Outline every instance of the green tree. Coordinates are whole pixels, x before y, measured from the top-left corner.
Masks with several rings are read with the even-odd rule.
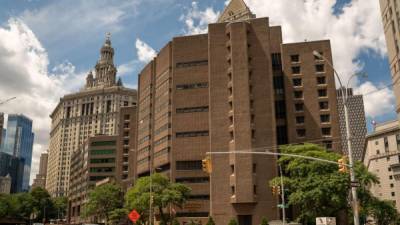
[[[49,218],[54,218],[55,214],[55,211],[54,206],[49,193],[44,189],[40,187],[38,187],[33,189],[30,193],[30,195],[32,199],[32,204],[33,210],[36,215],[36,221],[43,221],[44,218],[47,222]]]
[[[267,218],[263,217],[260,225],[268,225],[268,222]]]
[[[10,209],[9,202],[9,195],[4,194],[0,193],[0,218],[6,218],[8,216],[9,212],[9,207]]]
[[[238,225],[237,221],[235,219],[231,219],[228,224],[229,225]]]
[[[287,196],[288,204],[302,209],[297,219],[305,224],[315,224],[315,217],[323,215],[336,217],[344,209],[349,209],[347,199],[350,186],[349,174],[339,173],[337,165],[323,162],[286,156],[282,156],[279,160],[279,163],[283,168],[285,175],[284,179],[285,189],[289,190]],[[336,153],[328,151],[318,145],[310,144],[292,145],[284,146],[280,149],[282,153],[286,153],[312,157],[323,159],[336,162],[342,156]],[[365,169],[364,165],[357,164],[357,176],[363,186],[369,184],[376,182],[377,179]],[[270,181],[270,186],[279,185],[280,181],[279,176]]]
[[[400,216],[397,211],[394,204],[389,201],[384,201],[374,197],[368,189],[371,185],[379,183],[379,178],[375,174],[369,173],[367,168],[361,163],[357,162],[355,166],[355,171],[357,179],[360,184],[360,188],[358,188],[358,194],[360,205],[360,215],[361,221],[366,221],[367,217],[370,216],[374,218],[377,223],[381,225],[389,225],[400,224]],[[352,212],[349,214],[352,215]]]
[[[113,224],[120,224],[126,221],[128,217],[126,216],[130,213],[129,212],[127,209],[123,208],[118,208],[114,210],[109,214],[110,223]]]
[[[116,185],[112,184],[105,184],[95,188],[91,191],[89,193],[88,197],[88,201],[84,209],[84,217],[89,217],[95,215],[106,220],[107,223],[111,221],[110,218],[111,214],[115,213],[115,209],[121,209],[123,206],[123,194],[120,187]]]
[[[215,223],[212,217],[210,216],[208,219],[208,221],[206,225],[215,225]]]
[[[374,197],[368,189],[371,185],[380,183],[377,176],[373,174],[368,172],[367,168],[361,163],[357,163],[355,167],[355,171],[357,179],[361,185],[358,189],[358,195],[361,207],[360,211],[360,215],[361,221],[366,221],[367,217],[370,216],[374,218],[377,224],[384,225],[395,224],[400,222],[400,217],[395,207],[391,202],[379,200],[378,198]],[[349,214],[352,215],[352,213]]]
[[[383,225],[393,225],[400,220],[399,215],[393,203],[389,201],[383,201],[376,198],[372,198],[372,199],[367,206],[371,216],[375,219],[376,223],[376,224]]]
[[[57,219],[64,218],[66,213],[68,201],[67,197],[55,197],[57,198],[53,198],[52,201],[55,209],[57,213]]]
[[[15,218],[17,218],[27,220],[31,217],[30,216],[34,211],[33,201],[32,196],[28,193],[20,193],[16,194],[10,195],[8,197],[8,207],[9,205],[8,213],[8,217]]]
[[[183,184],[170,182],[169,178],[160,174],[156,173],[149,177],[143,177],[137,180],[133,188],[128,191],[125,197],[126,203],[126,207],[130,210],[134,209],[138,211],[141,216],[141,220],[148,220],[148,216],[150,199],[150,182],[152,179],[152,185],[153,207],[157,209],[158,213],[160,216],[162,222],[166,222],[170,223],[173,218],[169,212],[168,207],[172,205],[173,206],[182,207],[186,201],[189,196],[191,189]]]
[[[174,218],[172,222],[172,225],[180,225],[179,221],[175,218]]]

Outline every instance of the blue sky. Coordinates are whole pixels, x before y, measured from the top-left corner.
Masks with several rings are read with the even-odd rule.
[[[49,56],[50,62],[49,69],[67,60],[73,64],[78,71],[86,71],[94,65],[98,57],[99,49],[103,43],[106,32],[112,32],[112,44],[116,51],[115,60],[115,64],[120,65],[126,63],[133,59],[137,58],[135,46],[135,42],[137,38],[144,40],[155,49],[160,49],[175,36],[184,35],[184,22],[179,19],[191,6],[191,1],[184,0],[180,1],[165,0],[155,1],[143,1],[137,7],[136,12],[124,16],[118,24],[121,28],[116,30],[114,23],[100,27],[86,27],[84,32],[76,32],[67,33],[65,38],[59,38],[59,34],[54,37],[50,33],[62,33],[64,27],[59,27],[51,22],[25,20],[47,51]],[[23,0],[19,1],[11,0],[3,0],[2,4],[5,3],[0,9],[0,24],[5,24],[10,17],[24,17],[25,12],[37,12],[55,3],[57,1],[49,0]],[[224,6],[224,2],[215,0],[199,1],[199,7],[204,8],[208,6],[214,7],[218,10],[222,10]],[[137,67],[131,76],[123,77],[123,80],[131,84],[136,84],[136,75],[141,67]],[[55,25],[49,33],[46,28],[36,26],[47,24]],[[93,2],[99,2],[107,8],[107,2],[119,2],[117,1],[95,0]],[[79,18],[75,18],[77,21],[71,21],[71,26],[79,22]]]
[[[174,36],[184,35],[185,23],[179,18],[191,8],[192,1],[183,0],[179,1],[168,0],[156,1],[150,1],[139,5],[136,13],[126,16],[119,25],[123,27],[119,30],[112,33],[115,29],[113,24],[99,28],[86,27],[84,32],[72,33],[67,34],[65,38],[52,37],[51,32],[58,33],[62,33],[63,27],[51,27],[55,29],[50,32],[44,32],[45,29],[34,26],[46,24],[46,21],[36,22],[32,22],[31,28],[48,53],[50,61],[49,68],[52,68],[66,60],[72,63],[78,71],[86,72],[93,66],[98,56],[99,48],[103,42],[105,33],[111,30],[113,45],[116,50],[115,63],[119,65],[126,63],[136,58],[135,40],[139,38],[144,41],[156,50],[161,48]],[[57,1],[49,0],[2,0],[3,5],[0,9],[0,24],[6,24],[10,17],[21,17],[27,12],[37,12],[55,3]],[[375,82],[390,83],[390,78],[387,63],[387,59],[370,52],[364,52],[357,58],[363,63],[371,81]],[[225,5],[223,0],[203,0],[198,3],[200,9],[211,7],[217,11],[222,11]],[[128,76],[122,77],[125,82],[133,85],[136,84],[136,75],[140,69],[138,65],[133,72]],[[338,0],[335,5],[334,10],[337,15],[342,13],[342,7],[352,2],[349,0]],[[107,6],[107,1],[103,0],[95,0],[98,1]],[[77,21],[71,21],[71,27],[80,19],[75,18]],[[29,27],[31,21],[25,21]]]
[[[9,113],[25,112],[29,117],[33,118],[36,136],[34,152],[34,173],[40,153],[46,150],[50,125],[49,115],[62,95],[78,89],[82,86],[86,73],[93,68],[99,55],[99,50],[104,41],[106,32],[112,32],[112,43],[115,50],[115,64],[121,68],[123,82],[133,88],[137,83],[137,74],[154,53],[153,51],[161,48],[175,36],[193,34],[206,31],[207,23],[213,22],[226,5],[224,0],[63,0],[2,0],[0,10],[0,99],[18,95],[20,102],[11,103],[0,110]],[[285,42],[322,39],[331,39],[335,65],[345,80],[353,73],[361,70],[367,72],[369,76],[368,81],[353,82],[353,87],[360,93],[366,93],[391,83],[381,22],[378,0],[316,0],[312,1],[294,0],[245,0],[250,8],[259,16],[269,16],[272,25],[282,25]],[[388,88],[365,97],[368,121],[374,119],[380,122],[396,118],[394,111],[394,96]]]

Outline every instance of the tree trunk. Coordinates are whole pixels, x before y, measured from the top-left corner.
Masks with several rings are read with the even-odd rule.
[[[165,215],[164,214],[161,206],[159,206],[160,215],[161,221],[166,222],[165,219]]]

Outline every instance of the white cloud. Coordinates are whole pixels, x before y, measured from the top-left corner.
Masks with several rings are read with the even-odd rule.
[[[269,17],[271,25],[282,25],[284,42],[295,42],[309,40],[330,39],[332,48],[335,67],[345,82],[352,74],[363,69],[363,63],[357,60],[360,53],[367,52],[371,52],[384,56],[386,52],[386,47],[379,5],[379,1],[371,0],[353,0],[351,3],[344,6],[342,11],[339,15],[335,15],[333,8],[337,1],[335,0],[315,0],[311,1],[297,0],[245,0],[250,8],[258,17]],[[373,105],[377,108],[386,109],[393,108],[394,103],[393,98],[388,98],[388,101],[373,101],[377,100],[371,96],[365,98],[365,101],[367,116],[378,116],[389,112],[384,110],[378,110],[374,111],[367,107]],[[377,88],[371,83],[366,83],[360,87]],[[382,91],[383,95],[389,95],[390,90]],[[355,81],[351,86],[356,87],[359,82]]]
[[[124,84],[124,86],[128,88],[135,89],[137,90],[138,89],[138,85],[136,84]]]
[[[67,61],[55,67],[48,73],[49,58],[46,51],[30,28],[21,20],[17,19],[10,19],[4,27],[0,27],[0,98],[5,99],[16,95],[17,99],[0,107],[0,110],[8,114],[13,113],[22,113],[33,120],[33,128],[35,135],[35,141],[33,153],[31,180],[32,180],[37,171],[38,161],[40,154],[47,150],[51,122],[49,116],[61,96],[72,90],[76,90],[82,83],[84,79],[84,74],[76,74],[74,66]]]
[[[356,71],[362,68],[362,64],[356,60],[359,54],[364,51],[371,50],[382,55],[386,52],[384,35],[382,26],[379,6],[379,2],[374,0],[354,0],[343,8],[343,12],[339,15],[335,15],[333,8],[336,3],[336,0],[316,0],[312,1],[294,0],[282,0],[278,1],[272,0],[246,0],[248,5],[258,17],[269,17],[271,25],[282,25],[284,42],[294,42],[308,40],[330,39],[331,41],[335,66],[345,81]]]
[[[156,55],[157,54],[156,51],[147,44],[141,40],[140,39],[136,39],[136,43],[137,55],[140,62],[147,63],[151,61]]]
[[[110,32],[114,33],[119,32],[123,27],[121,23],[138,14],[137,6],[143,1],[139,0],[127,0],[123,1],[115,0],[110,0],[104,1],[96,0],[74,1],[73,4],[68,0],[58,0],[45,5],[36,10],[25,10],[20,16],[23,21],[42,39],[46,39],[49,46],[54,46],[58,45],[65,40],[75,40],[75,46],[79,42],[84,42],[93,39],[93,35],[88,35],[88,30],[97,32],[96,35],[103,34],[106,32]]]
[[[122,64],[117,68],[118,72],[118,75],[122,77],[123,76],[132,75],[132,71],[133,73],[137,68],[142,66],[142,64],[139,60],[135,59],[123,64]]]
[[[185,34],[193,35],[207,33],[208,29],[208,24],[216,22],[219,16],[219,12],[210,7],[208,7],[204,10],[200,10],[198,6],[198,2],[193,1],[191,7],[186,13],[186,14],[181,16],[179,20],[184,21],[185,25],[185,31],[184,29]]]
[[[359,55],[364,52],[370,52],[383,56],[386,54],[386,47],[379,6],[379,2],[374,0],[354,0],[349,4],[345,5],[339,15],[334,13],[334,7],[337,2],[336,0],[315,0],[311,1],[297,0],[245,0],[250,9],[259,17],[269,17],[271,25],[278,25],[282,26],[284,42],[300,42],[306,40],[310,41],[315,40],[330,39],[332,48],[335,67],[345,82],[354,73],[363,69],[363,63],[357,60]],[[207,24],[217,21],[219,12],[215,12],[212,8],[208,8],[204,11],[200,10],[197,3],[193,2],[191,7],[185,15],[181,16],[181,20],[185,22],[185,32],[189,34],[207,33]],[[365,105],[379,104],[379,108],[386,109],[393,108],[394,102],[393,98],[389,98],[385,101],[374,102],[373,96],[365,98]],[[378,116],[386,113],[389,111],[381,110],[373,111],[366,108],[367,116]],[[371,83],[367,83],[362,87],[377,88]],[[359,86],[359,81],[355,80],[352,84],[353,88]],[[382,91],[383,95],[389,95],[391,90],[387,89]]]
[[[393,112],[395,109],[394,105],[395,97],[392,91],[388,88],[382,85],[376,86],[370,82],[365,82],[359,86],[355,91],[360,94],[364,94],[364,100],[365,110],[367,115],[373,118],[378,116],[383,115],[389,112]],[[378,92],[378,88],[381,89]]]

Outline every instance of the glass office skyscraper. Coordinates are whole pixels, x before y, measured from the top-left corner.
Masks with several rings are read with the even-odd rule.
[[[28,191],[29,189],[30,172],[31,168],[32,154],[33,147],[34,135],[32,131],[32,120],[23,115],[9,114],[8,119],[6,137],[4,141],[4,145],[2,151],[8,154],[18,158],[23,164],[23,173],[19,176],[22,176],[22,183],[16,187],[16,192],[24,191]]]
[[[8,174],[11,178],[11,193],[17,193],[22,191],[23,179],[24,178],[22,175],[24,172],[24,160],[14,156],[8,154],[3,152],[0,152],[0,177],[6,177]]]

